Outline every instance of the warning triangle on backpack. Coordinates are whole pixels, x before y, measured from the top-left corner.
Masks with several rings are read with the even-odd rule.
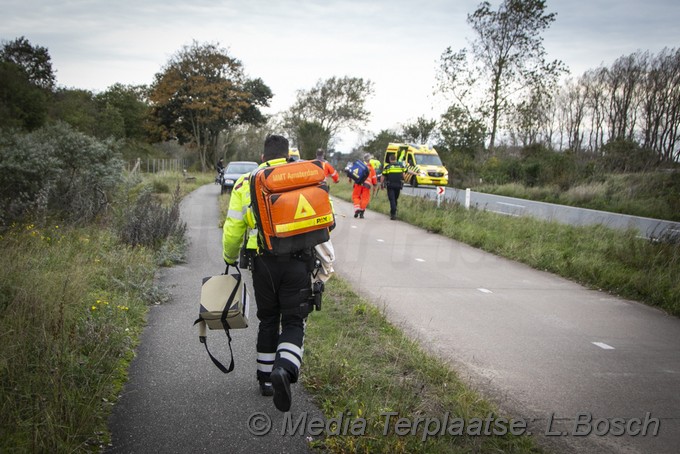
[[[302,218],[316,215],[316,211],[314,210],[312,206],[309,202],[304,196],[305,195],[300,194],[297,205],[296,212],[293,219],[298,219]]]

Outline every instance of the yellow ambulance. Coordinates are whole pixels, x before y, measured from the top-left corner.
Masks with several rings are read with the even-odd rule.
[[[387,148],[385,153],[384,162],[387,163],[390,155],[395,154],[397,161],[402,161],[407,166],[414,168],[417,166],[418,171],[417,175],[405,175],[405,181],[412,186],[427,185],[444,186],[448,184],[448,171],[444,166],[438,154],[434,148],[430,148],[426,145],[421,145],[401,143],[390,143]]]

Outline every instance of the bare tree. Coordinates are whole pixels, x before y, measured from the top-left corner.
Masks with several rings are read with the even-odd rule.
[[[567,70],[560,61],[547,62],[541,35],[555,19],[556,13],[546,13],[545,0],[504,0],[496,11],[492,11],[489,2],[482,2],[474,13],[468,16],[468,22],[474,30],[476,38],[471,42],[471,53],[464,49],[455,53],[448,47],[441,57],[439,87],[441,91],[452,93],[454,97],[468,112],[487,113],[490,119],[490,149],[495,145],[502,115],[508,112],[516,96],[543,80],[556,79]],[[481,104],[469,101],[469,94],[483,92]],[[476,104],[475,109],[469,106]],[[479,83],[483,86],[475,87]]]
[[[372,82],[361,78],[349,77],[338,78],[334,77],[325,80],[319,80],[315,86],[309,90],[298,90],[296,102],[286,114],[284,120],[286,127],[293,138],[298,137],[304,128],[316,130],[315,135],[328,137],[329,143],[343,128],[358,129],[360,125],[368,121],[370,113],[365,108],[366,99],[373,94]]]
[[[633,139],[637,114],[637,108],[640,101],[640,91],[646,69],[647,54],[636,53],[628,56],[621,57],[615,61],[611,68],[605,71],[609,94],[609,116],[608,121],[609,139]]]
[[[641,119],[644,139],[643,143],[644,147],[654,150],[659,154],[660,160],[670,162],[678,161],[680,155],[677,146],[679,140],[680,110],[680,50],[674,50],[664,49],[659,55],[650,60],[650,66],[644,82],[643,98],[641,108]]]

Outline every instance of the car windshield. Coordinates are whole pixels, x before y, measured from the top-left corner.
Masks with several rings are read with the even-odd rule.
[[[434,154],[419,154],[415,154],[417,164],[422,165],[442,166],[442,163],[438,155]]]
[[[226,173],[231,174],[239,174],[249,173],[257,167],[257,164],[239,163],[229,164],[226,170]]]

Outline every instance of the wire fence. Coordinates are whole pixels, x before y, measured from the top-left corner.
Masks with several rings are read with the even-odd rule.
[[[143,160],[138,158],[137,160],[131,161],[126,164],[126,169],[130,172],[144,172],[148,173],[169,172],[181,172],[189,166],[189,159],[149,159]]]

